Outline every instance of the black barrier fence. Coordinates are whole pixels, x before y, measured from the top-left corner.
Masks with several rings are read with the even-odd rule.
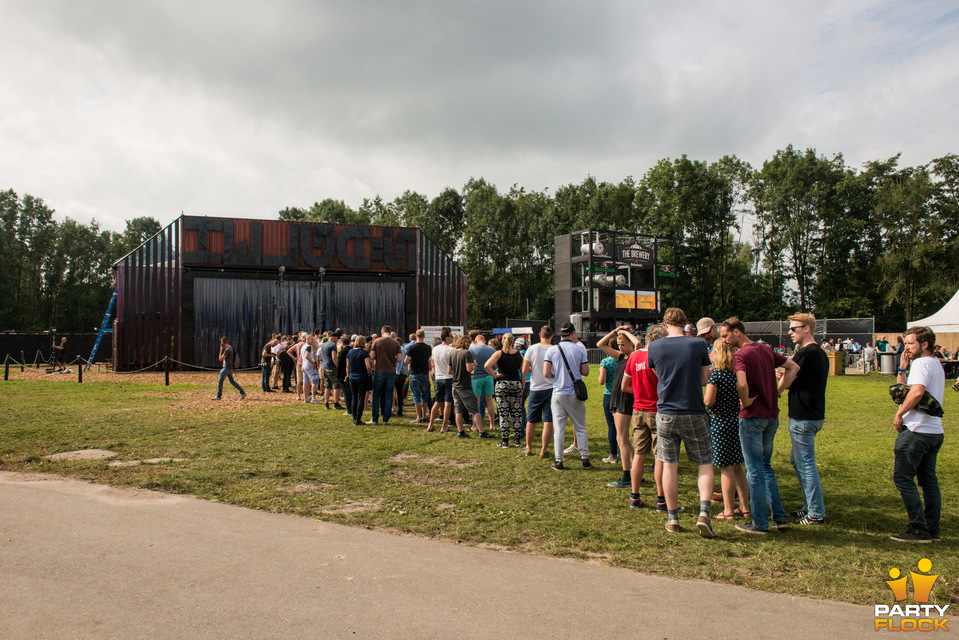
[[[875,318],[864,318],[862,319],[818,319],[815,335],[815,339],[819,342],[834,340],[837,344],[850,338],[859,343],[860,347],[865,347],[866,343],[873,341]],[[790,321],[744,322],[747,334],[751,340],[761,341],[774,347],[783,346],[792,350],[793,344],[788,332]]]
[[[8,355],[11,360],[29,365],[36,363],[50,363],[53,352],[53,338],[59,344],[62,337],[67,337],[65,360],[70,363],[79,357],[88,358],[98,333],[94,332],[58,332],[54,334],[47,332],[0,332],[0,357],[5,359]],[[112,361],[113,344],[108,333],[98,348],[96,362]]]

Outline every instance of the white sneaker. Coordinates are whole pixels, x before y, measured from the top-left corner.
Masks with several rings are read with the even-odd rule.
[[[323,402],[314,398],[311,401],[312,404],[323,404]]]
[[[575,445],[571,445],[564,450],[564,454],[571,454],[575,453],[579,451],[577,447]]]
[[[619,463],[621,460],[619,456],[610,456],[603,459],[602,458],[602,462],[606,463],[611,464]]]

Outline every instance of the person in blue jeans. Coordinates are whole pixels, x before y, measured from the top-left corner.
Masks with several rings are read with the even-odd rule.
[[[217,394],[211,399],[216,400],[221,400],[224,381],[227,380],[239,391],[241,400],[245,398],[245,390],[233,379],[233,371],[234,349],[230,346],[228,337],[222,336],[220,342],[220,350],[218,358],[222,363],[222,368],[220,372],[217,388]]]
[[[824,498],[816,463],[815,450],[815,437],[822,428],[825,415],[825,391],[827,386],[829,363],[826,354],[813,338],[816,327],[816,317],[809,313],[800,313],[789,317],[789,335],[797,348],[792,359],[800,368],[792,384],[788,386],[788,407],[791,444],[790,460],[796,473],[803,499],[803,506],[790,513],[799,518],[797,525],[823,525],[825,517]],[[787,387],[784,378],[779,387],[780,395]]]
[[[924,543],[941,541],[940,528],[942,500],[936,470],[937,456],[944,440],[941,406],[944,398],[945,374],[941,363],[932,355],[937,336],[929,327],[915,326],[905,332],[904,348],[898,364],[898,383],[909,385],[909,391],[896,413],[893,424],[898,433],[894,447],[895,458],[893,476],[894,482],[901,495],[908,517],[908,525],[904,533],[890,536],[891,540],[904,543]],[[941,405],[939,411],[921,409],[920,404],[927,393]]]
[[[430,381],[429,376],[432,347],[425,342],[425,333],[423,329],[418,329],[414,335],[414,342],[407,346],[404,361],[409,370],[410,392],[412,396],[416,415],[415,423],[426,423],[429,419],[429,411],[428,402],[430,395]]]
[[[769,524],[768,505],[771,510],[774,523],[778,531],[788,528],[787,515],[783,506],[775,473],[770,465],[775,435],[779,425],[778,393],[775,369],[781,366],[786,369],[780,385],[790,387],[800,368],[796,363],[775,352],[767,345],[752,341],[747,337],[743,323],[735,316],[722,323],[720,334],[724,342],[737,350],[734,356],[734,370],[742,408],[739,414],[740,438],[747,469],[747,481],[749,485],[751,521],[744,524],[737,524],[735,528],[746,533],[760,535],[768,534]]]
[[[372,394],[372,420],[366,424],[377,425],[381,414],[384,425],[388,423],[391,416],[396,377],[396,367],[402,352],[402,346],[397,339],[392,337],[392,328],[388,325],[383,325],[381,332],[381,336],[374,341],[370,350],[370,355],[373,365]]]

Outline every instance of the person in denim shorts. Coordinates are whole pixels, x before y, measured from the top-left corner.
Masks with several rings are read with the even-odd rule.
[[[683,335],[687,320],[684,312],[677,308],[669,308],[663,316],[667,335],[649,344],[647,351],[649,368],[658,376],[656,425],[658,436],[656,456],[663,464],[663,485],[668,516],[666,530],[671,533],[679,532],[678,476],[679,448],[681,443],[685,444],[689,460],[698,466],[698,484],[700,495],[700,510],[697,525],[700,535],[706,538],[713,538],[710,513],[714,472],[712,462],[712,444],[702,388],[706,385],[709,375],[708,345],[697,337]]]

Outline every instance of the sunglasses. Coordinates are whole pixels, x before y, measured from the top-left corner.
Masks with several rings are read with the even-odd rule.
[[[790,326],[788,329],[788,333],[792,333],[799,329],[805,328],[805,325],[800,325],[796,326]]]

